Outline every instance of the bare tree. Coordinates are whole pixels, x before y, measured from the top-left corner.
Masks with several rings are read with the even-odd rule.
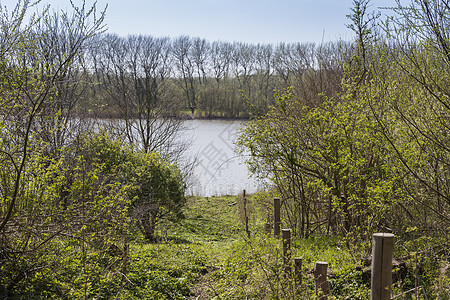
[[[286,88],[290,86],[291,65],[290,44],[280,43],[276,45],[274,52],[272,65],[273,64],[275,75],[280,77],[281,81],[281,87]]]
[[[228,43],[216,41],[211,44],[210,53],[211,69],[212,75],[215,80],[216,84],[214,91],[208,100],[208,105],[209,116],[212,116],[214,110],[219,108],[219,104],[226,101],[226,94],[231,92],[224,89],[224,81],[229,79],[230,66],[231,62],[232,49],[232,45]]]
[[[238,95],[243,92],[248,99],[253,100],[253,92],[252,77],[255,71],[255,64],[256,54],[254,45],[243,43],[234,43],[233,46],[232,62],[232,66],[233,74],[238,85],[236,91]],[[239,104],[238,99],[241,99],[238,97],[231,97],[227,103],[226,103],[230,116],[235,116],[239,111],[237,107]]]
[[[210,45],[206,40],[198,38],[193,39],[193,45],[192,49],[191,54],[195,63],[197,74],[198,82],[201,86],[201,84],[206,82],[209,76],[208,72],[209,70],[208,61],[208,57]]]
[[[174,58],[177,71],[177,75],[179,76],[180,84],[186,96],[186,106],[190,109],[192,114],[194,114],[196,107],[197,109],[196,98],[196,91],[194,81],[195,67],[195,63],[192,54],[193,43],[192,39],[186,36],[181,36],[173,41],[173,45],[172,54]]]
[[[76,39],[81,39],[84,33],[78,29],[79,23],[78,19],[65,13],[61,14],[55,12],[44,15],[36,24],[33,28],[32,34],[37,37],[36,53],[28,59],[34,60],[33,64],[40,64],[43,70],[48,74],[60,73],[58,79],[54,84],[54,89],[51,95],[53,101],[50,102],[45,105],[45,113],[39,115],[38,119],[41,127],[39,134],[42,139],[50,145],[48,151],[53,152],[67,144],[76,132],[83,127],[81,124],[86,122],[81,121],[82,116],[76,112],[80,103],[86,95],[89,85],[89,76],[83,53],[84,49],[79,47],[73,55],[72,61],[63,70],[58,63],[67,59],[67,51],[74,47],[73,43],[81,43]],[[86,42],[86,47],[93,48],[97,47],[93,38]],[[54,116],[52,119],[47,116]]]
[[[129,142],[140,147],[146,152],[157,152],[172,161],[177,160],[186,147],[177,137],[182,127],[183,121],[177,117],[179,106],[173,101],[170,88],[166,79],[171,74],[170,55],[170,40],[166,38],[158,38],[139,36],[130,36],[126,39],[113,35],[105,36],[107,46],[102,53],[97,53],[96,63],[97,69],[97,75],[105,92],[111,100],[114,106],[119,112],[122,122],[114,122],[117,132],[124,135]]]
[[[273,81],[273,57],[274,53],[273,46],[269,44],[258,44],[256,47],[256,78],[259,95],[257,98],[255,105],[259,113],[265,113],[269,105],[273,104],[273,90],[275,89],[275,85]]]

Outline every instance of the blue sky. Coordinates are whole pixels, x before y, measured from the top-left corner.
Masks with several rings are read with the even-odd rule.
[[[218,40],[231,42],[238,41],[253,43],[306,42],[335,41],[339,39],[351,40],[353,33],[345,27],[348,22],[346,15],[350,13],[353,0],[97,0],[97,7],[102,10],[108,3],[106,22],[109,32],[125,36],[129,34],[140,34],[175,37],[182,35],[205,38],[210,41]],[[41,3],[49,3],[55,9],[65,9],[70,6],[69,0],[42,0]],[[380,6],[389,6],[394,4],[395,0],[372,0],[370,8],[375,9]],[[17,3],[17,0],[0,0],[1,5],[10,8]],[[86,0],[86,5],[91,5],[94,1]],[[82,0],[72,0],[76,4],[80,4]]]

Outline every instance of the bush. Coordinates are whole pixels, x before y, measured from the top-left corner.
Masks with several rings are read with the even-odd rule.
[[[184,185],[181,173],[177,166],[164,161],[157,153],[141,153],[135,155],[130,180],[132,187],[129,194],[132,201],[132,216],[145,238],[150,241],[154,241],[154,233],[157,222],[163,218],[178,219],[182,216],[181,210],[186,201],[184,194],[185,185]]]
[[[81,136],[75,143],[51,155],[45,155],[45,144],[29,155],[25,171],[27,180],[22,181],[15,213],[0,240],[0,255],[2,262],[0,269],[0,297],[19,298],[47,297],[76,298],[84,297],[106,299],[119,292],[125,284],[123,275],[127,267],[126,246],[131,224],[135,221],[143,226],[155,226],[155,219],[170,216],[179,216],[184,200],[184,188],[179,171],[175,165],[168,164],[155,153],[139,153],[119,141],[111,139],[104,131],[97,134]],[[4,182],[9,180],[7,166],[1,165],[0,169]],[[144,211],[153,218],[146,224],[145,214],[137,215],[137,210]]]
[[[184,195],[185,185],[180,170],[176,164],[171,164],[166,161],[158,154],[154,152],[148,153],[133,150],[132,148],[117,140],[112,140],[105,131],[86,139],[85,143],[88,145],[88,155],[91,161],[101,164],[105,174],[109,174],[113,180],[126,184],[131,207],[130,214],[135,223],[147,240],[154,241],[154,232],[156,224],[163,218],[177,219],[182,216],[181,209],[187,200]]]

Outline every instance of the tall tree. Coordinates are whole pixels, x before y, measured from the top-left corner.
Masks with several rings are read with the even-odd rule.
[[[175,60],[177,71],[177,75],[179,79],[181,86],[186,96],[186,107],[190,109],[193,115],[197,107],[196,103],[197,99],[194,76],[195,74],[195,63],[193,55],[193,42],[191,38],[187,36],[181,36],[173,41],[173,49],[172,54]]]

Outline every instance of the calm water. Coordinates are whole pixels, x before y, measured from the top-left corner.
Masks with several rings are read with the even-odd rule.
[[[188,194],[193,195],[205,196],[224,195],[236,195],[241,193],[244,189],[249,193],[255,192],[259,186],[253,179],[249,178],[249,173],[243,159],[234,152],[238,128],[245,122],[241,121],[217,120],[188,120],[185,124],[187,128],[185,138],[192,139],[191,154],[197,154],[199,162],[194,171],[194,175],[192,179],[192,183],[188,190]]]
[[[181,140],[191,142],[187,156],[197,156],[198,162],[194,170],[193,177],[189,179],[187,194],[190,195],[207,196],[234,195],[241,194],[244,189],[249,193],[257,192],[258,184],[251,178],[243,159],[234,152],[238,129],[243,125],[245,125],[245,121],[227,120],[186,120],[184,123],[185,130],[181,133]],[[118,120],[103,120],[102,125],[107,126],[114,125]]]

